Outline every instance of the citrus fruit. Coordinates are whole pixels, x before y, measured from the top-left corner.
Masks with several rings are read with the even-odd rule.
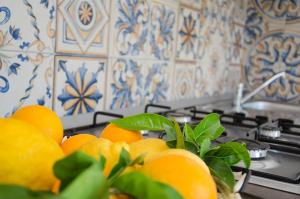
[[[147,160],[140,170],[145,174],[160,182],[165,183],[171,186],[177,190],[185,199],[217,199],[217,191],[215,183],[207,167],[203,161],[197,156],[188,151],[181,149],[168,149]]]
[[[32,106],[28,106],[21,108],[14,113],[12,117],[16,119],[22,120],[27,122],[35,126],[41,130],[41,132],[42,132],[51,137],[58,143],[60,144],[62,140],[63,136],[63,126],[61,121],[57,114],[50,109],[46,107],[38,105],[30,105]]]
[[[80,147],[80,150],[93,157],[96,159],[99,159],[101,154],[102,155],[106,158],[106,164],[104,170],[105,177],[106,176],[108,176],[110,172],[114,165],[118,162],[120,153],[122,149],[123,148],[128,151],[129,151],[129,146],[127,143],[123,142],[118,142],[114,143],[107,139],[102,138],[98,138],[96,139],[91,141],[85,144]]]
[[[15,184],[27,187],[34,190],[50,190],[56,178],[54,177],[52,169],[54,163],[63,156],[62,150],[56,142],[39,131],[37,128],[30,124],[20,120],[10,118],[8,119],[0,119],[0,172],[0,184]]]
[[[82,145],[87,143],[92,140],[97,139],[97,137],[93,135],[89,134],[78,134],[70,137],[61,144],[61,147],[65,154],[66,155],[68,155],[74,152],[79,149]]]
[[[110,124],[106,126],[102,132],[101,131],[100,137],[111,140],[113,142],[125,142],[129,144],[136,141],[143,139],[143,137],[139,131],[132,131],[120,128],[113,124]]]
[[[169,148],[164,140],[156,138],[150,138],[146,139],[140,140],[130,144],[130,153],[132,158],[134,159],[140,155],[144,154],[145,155],[144,159],[146,160],[159,153],[168,149],[170,149]]]

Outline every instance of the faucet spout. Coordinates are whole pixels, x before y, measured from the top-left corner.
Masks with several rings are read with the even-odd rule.
[[[286,76],[286,72],[284,71],[282,72],[280,72],[276,74],[270,78],[262,84],[259,86],[254,90],[241,99],[240,103],[242,104],[249,100],[250,99],[266,87],[270,84],[277,79],[281,77],[285,77]]]

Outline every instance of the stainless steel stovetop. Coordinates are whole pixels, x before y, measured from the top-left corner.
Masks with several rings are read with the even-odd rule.
[[[300,194],[300,125],[293,126],[292,121],[284,121],[287,122],[286,127],[280,121],[270,122],[268,118],[264,116],[248,117],[239,113],[225,113],[221,110],[202,110],[196,107],[189,107],[191,108],[172,111],[173,112],[180,113],[178,117],[180,122],[188,122],[192,124],[199,121],[206,115],[211,112],[215,112],[221,114],[221,122],[225,129],[225,133],[216,141],[219,142],[231,141],[239,139],[246,139],[261,143],[268,145],[267,149],[265,146],[265,157],[257,158],[253,159],[250,169],[252,174],[249,180],[250,183],[288,192],[296,194]],[[94,125],[82,128],[66,131],[66,134],[88,133],[96,135],[99,135],[106,124],[96,124],[96,119],[94,119]],[[263,136],[260,135],[259,128],[266,125],[279,127],[281,131],[280,136],[275,138]],[[162,137],[160,133],[156,132],[144,132],[144,137]],[[169,107],[162,106],[162,113],[164,114],[171,111]],[[256,146],[248,150],[253,150],[258,155],[264,154],[264,153],[258,152]],[[239,164],[235,167],[243,169],[243,164]],[[109,115],[111,113],[101,112],[99,114]],[[182,117],[182,113],[188,117],[186,118]],[[119,115],[111,114],[117,117],[123,117]],[[94,118],[98,117],[96,114]]]

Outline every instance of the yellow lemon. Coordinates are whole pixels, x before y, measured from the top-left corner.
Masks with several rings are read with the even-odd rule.
[[[97,139],[97,137],[93,135],[87,134],[78,134],[70,137],[61,144],[61,148],[62,148],[66,156],[67,155],[68,155],[79,149],[81,146],[91,141],[92,140]]]
[[[131,156],[133,159],[139,156],[140,155],[145,154],[145,160],[146,160],[159,153],[168,149],[170,149],[169,148],[164,140],[156,138],[147,138],[149,139],[145,139],[137,141],[131,144],[130,145],[130,152]]]
[[[56,178],[54,177],[52,169],[54,163],[63,156],[63,152],[57,143],[52,139],[46,136],[33,126],[28,123],[10,118],[11,119],[0,119],[0,184],[15,184],[27,187],[36,190],[50,190]]]
[[[122,149],[123,148],[128,151],[129,151],[129,145],[124,142],[118,142],[114,143],[109,140],[103,138],[99,138],[91,141],[85,144],[80,147],[80,150],[93,157],[96,159],[99,159],[101,154],[102,155],[106,158],[106,164],[104,169],[104,173],[107,177],[114,165],[118,162],[120,153]]]

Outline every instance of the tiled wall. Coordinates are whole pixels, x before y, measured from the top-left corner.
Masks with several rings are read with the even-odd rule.
[[[8,116],[19,107],[29,104],[42,104],[52,108],[61,116],[72,115],[106,109],[128,108],[150,102],[156,103],[168,100],[179,100],[210,95],[219,95],[234,91],[236,86],[240,79],[240,72],[244,23],[246,14],[246,1],[238,0],[86,0],[1,0],[0,5],[0,116]]]
[[[258,0],[249,1],[247,12],[247,17],[245,23],[245,27],[244,42],[246,51],[245,51],[243,63],[245,71],[245,78],[250,87],[255,87],[260,84],[274,74],[285,70],[287,74],[286,78],[281,78],[273,83],[262,92],[261,91],[260,96],[269,100],[275,100],[288,101],[294,103],[299,103],[300,97],[300,13],[300,1],[298,0],[293,1],[277,0],[268,1]]]

